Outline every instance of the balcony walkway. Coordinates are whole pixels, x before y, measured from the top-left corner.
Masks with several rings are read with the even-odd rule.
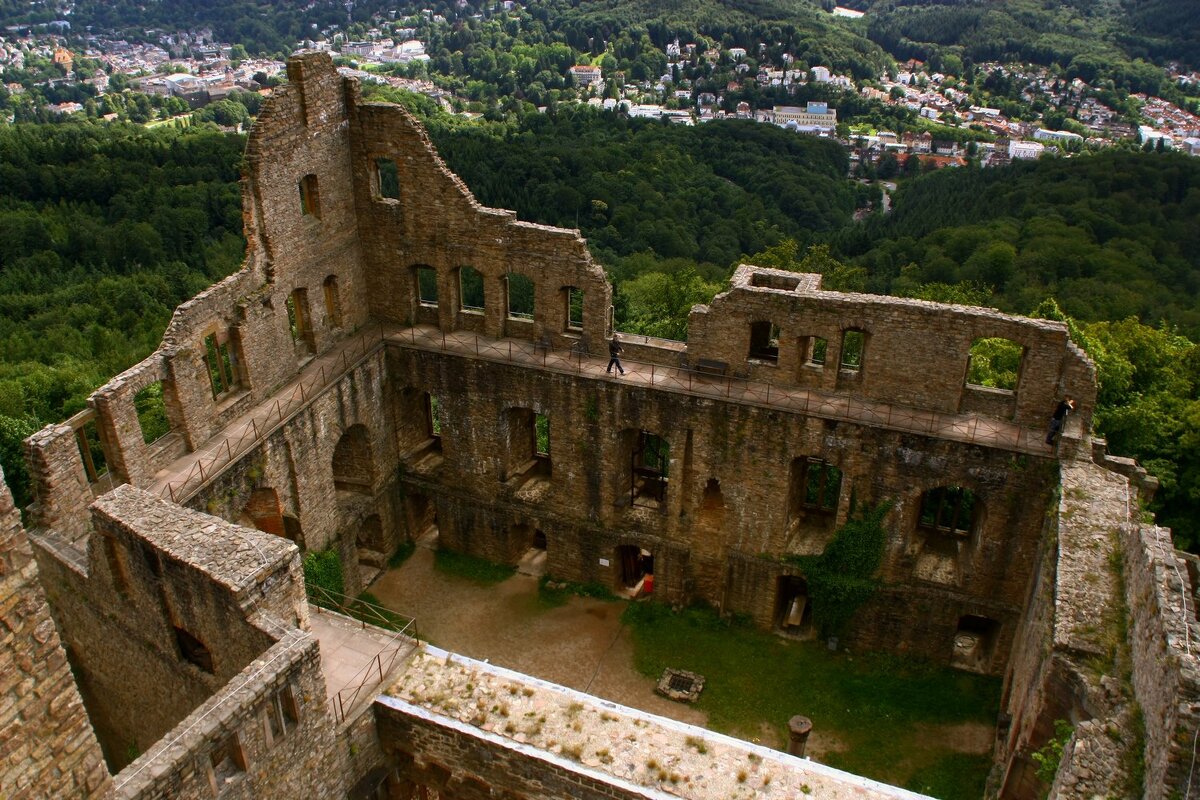
[[[815,390],[780,386],[759,381],[707,375],[686,368],[622,359],[626,374],[606,374],[607,358],[570,350],[555,350],[524,339],[494,339],[463,331],[445,333],[433,326],[406,327],[374,324],[305,365],[298,375],[271,398],[235,420],[201,448],[182,457],[157,474],[146,490],[177,502],[184,502],[226,467],[262,441],[384,344],[443,352],[456,356],[517,364],[599,380],[609,380],[666,391],[794,412],[807,416],[844,421],[1039,456],[1053,455],[1043,441],[1044,431],[972,414],[960,415],[912,408]],[[624,341],[636,344],[641,337],[629,336]]]

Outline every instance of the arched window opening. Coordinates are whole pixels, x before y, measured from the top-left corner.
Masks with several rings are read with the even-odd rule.
[[[239,523],[247,524],[259,530],[279,536],[290,538],[286,529],[279,498],[275,489],[267,487],[263,487],[253,490],[245,506]]]
[[[370,440],[368,430],[364,425],[356,424],[347,429],[338,442],[335,448],[332,461],[332,467],[335,486],[336,490],[368,494],[374,493],[374,473]]]

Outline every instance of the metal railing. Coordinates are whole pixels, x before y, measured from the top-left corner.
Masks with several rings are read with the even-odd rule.
[[[342,724],[359,699],[369,687],[382,684],[402,654],[406,655],[417,648],[417,635],[416,620],[360,598],[352,598],[311,584],[306,587],[310,607],[332,611],[358,621],[364,629],[370,624],[392,631],[393,635],[369,661],[363,665],[349,682],[329,699],[336,723]]]
[[[742,404],[784,409],[805,415],[856,422],[903,431],[1038,454],[1046,454],[1042,432],[1001,420],[918,409],[822,391],[733,376],[714,375],[696,369],[621,358],[626,374],[610,378],[626,383],[633,382],[663,390],[717,398]],[[446,332],[431,326],[416,326],[388,335],[390,342],[497,361],[533,366],[552,371],[602,376],[605,359],[588,356],[574,349],[556,349],[530,341],[507,339],[493,340],[468,331]]]
[[[159,496],[180,503],[220,473],[240,456],[253,449],[285,422],[382,344],[384,340],[384,327],[381,323],[377,328],[362,332],[353,342],[351,347],[318,358],[307,366],[301,378],[291,389],[275,399],[271,404],[255,409],[247,422],[241,422],[241,433],[234,438],[231,434],[217,443],[206,453],[202,448],[188,471],[181,477],[167,482],[158,492]],[[236,422],[225,430],[230,431],[240,424]]]

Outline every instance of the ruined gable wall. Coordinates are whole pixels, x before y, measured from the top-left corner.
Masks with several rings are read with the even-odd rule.
[[[36,564],[9,491],[0,473],[0,796],[13,799],[101,795],[107,790],[109,778],[98,743],[92,731],[61,642],[38,580]]]
[[[517,221],[513,212],[481,207],[463,183],[444,166],[419,123],[406,110],[390,104],[364,104],[356,110],[353,160],[365,268],[371,280],[371,315],[396,322],[436,324],[444,330],[469,330],[495,337],[513,337],[546,341],[557,347],[568,348],[582,338],[593,353],[603,352],[611,290],[601,268],[593,262],[578,232]],[[534,318],[529,320],[509,318],[503,275],[511,270],[534,281]],[[461,310],[459,267],[470,266],[482,273],[485,299],[483,312]],[[382,157],[396,162],[400,186],[400,199],[381,198],[376,161]],[[415,266],[430,266],[437,274],[438,302],[435,308],[418,302]],[[568,331],[565,286],[584,290],[583,330]]]

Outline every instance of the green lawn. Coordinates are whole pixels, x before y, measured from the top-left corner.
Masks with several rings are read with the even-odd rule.
[[[512,576],[516,571],[514,567],[495,563],[482,558],[440,549],[435,552],[434,561],[434,568],[444,574],[471,581],[482,586],[490,586],[502,582]]]
[[[950,800],[980,800],[991,758],[954,752],[947,746],[954,738],[936,726],[974,722],[992,726],[997,716],[1001,681],[893,656],[832,653],[820,643],[791,641],[738,624],[728,624],[710,610],[690,609],[677,613],[658,603],[632,603],[622,619],[632,628],[637,670],[656,679],[666,667],[687,669],[706,676],[706,685],[696,707],[707,713],[712,729],[747,738],[760,736],[764,725],[775,728],[781,741],[786,741],[786,721],[796,713],[812,718],[815,731],[832,733],[841,746],[821,759],[825,764]]]

